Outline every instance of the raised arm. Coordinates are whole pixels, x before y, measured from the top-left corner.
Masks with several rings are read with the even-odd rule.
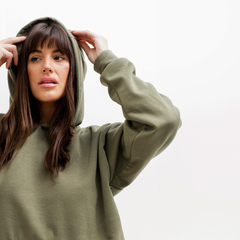
[[[166,96],[158,93],[151,83],[144,82],[135,75],[135,67],[130,61],[124,58],[119,58],[113,54],[110,50],[106,50],[107,46],[103,44],[106,48],[97,55],[97,44],[99,38],[85,39],[87,35],[82,34],[80,39],[84,39],[81,44],[92,63],[93,61],[95,71],[99,73],[102,84],[108,87],[109,94],[112,100],[121,105],[124,116],[126,120],[122,125],[114,124],[106,126],[102,131],[105,132],[105,143],[104,147],[109,165],[110,171],[109,183],[112,189],[114,195],[132,182],[151,159],[163,151],[171,142],[174,138],[181,124],[180,115],[178,110]],[[92,49],[86,45],[87,42],[94,46]]]

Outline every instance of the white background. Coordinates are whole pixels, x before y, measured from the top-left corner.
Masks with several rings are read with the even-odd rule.
[[[89,29],[106,37],[109,42],[109,47],[116,55],[126,57],[134,63],[139,77],[154,84],[158,91],[168,96],[180,110],[183,125],[173,143],[159,156],[154,159],[133,183],[115,198],[119,209],[126,240],[240,240],[240,105],[240,4],[239,0],[105,0],[66,1],[52,0],[31,1],[21,0],[0,1],[0,39],[15,35],[28,22],[38,17],[51,16],[57,18],[70,29]],[[109,122],[123,121],[121,108],[111,101],[107,93],[107,89],[100,84],[98,74],[94,73],[92,66],[88,62],[88,72],[85,82],[85,119],[82,126],[94,124],[100,125]],[[0,112],[6,112],[8,108],[8,92],[5,66],[0,69],[1,86],[0,91]]]

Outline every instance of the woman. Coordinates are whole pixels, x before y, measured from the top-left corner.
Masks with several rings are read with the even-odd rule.
[[[4,40],[0,42],[0,65],[6,62],[10,92],[10,109],[5,115],[1,115],[0,134],[0,239],[59,239],[92,239],[96,240],[107,239],[124,239],[118,212],[113,197],[132,182],[151,159],[164,150],[174,138],[181,123],[178,111],[167,97],[158,93],[152,85],[136,78],[134,65],[126,59],[118,58],[108,49],[106,40],[102,37],[88,31],[68,31],[58,20],[51,18],[42,18],[29,23],[18,33],[18,37]],[[86,71],[82,47],[89,59],[94,65],[95,71],[99,73],[102,84],[108,87],[110,98],[122,106],[125,122],[85,128],[80,127],[83,117],[83,82]],[[93,45],[91,49],[88,44]]]

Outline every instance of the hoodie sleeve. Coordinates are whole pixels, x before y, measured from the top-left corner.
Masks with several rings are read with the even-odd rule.
[[[110,173],[110,185],[114,196],[133,181],[150,160],[163,151],[171,142],[174,138],[181,124],[180,115],[178,110],[166,96],[159,94],[152,84],[140,80],[135,74],[135,67],[131,62],[124,58],[118,58],[109,50],[101,53],[95,61],[94,66],[95,71],[101,74],[100,79],[101,83],[108,87],[109,94],[112,100],[121,105],[124,116],[126,120],[122,125],[118,125],[114,124],[109,127],[106,137],[105,144],[105,151],[109,163]]]

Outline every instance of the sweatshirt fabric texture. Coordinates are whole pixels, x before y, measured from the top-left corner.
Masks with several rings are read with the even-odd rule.
[[[148,163],[153,158],[163,151],[173,140],[181,124],[178,110],[167,97],[161,94],[150,84],[139,79],[135,74],[135,66],[125,58],[118,58],[109,50],[102,52],[97,58],[94,64],[94,70],[100,74],[100,82],[107,87],[112,100],[121,105],[125,119],[124,123],[117,123],[81,128],[80,125],[83,119],[83,82],[86,70],[83,53],[74,37],[57,19],[50,18],[64,27],[71,41],[74,51],[76,63],[77,87],[77,96],[76,111],[74,119],[75,129],[75,134],[69,146],[71,162],[66,169],[59,172],[59,176],[55,178],[55,183],[51,181],[50,174],[44,166],[44,158],[49,146],[45,131],[47,125],[42,124],[30,135],[10,164],[0,170],[0,240],[7,240],[121,240],[125,239],[123,233],[119,216],[114,200],[114,196],[131,183]],[[13,64],[8,73],[8,77],[10,92],[10,102],[13,98],[17,69]],[[26,35],[35,23],[49,18],[42,18],[34,21],[25,26],[17,35]],[[18,44],[18,52],[21,48],[21,44]]]

